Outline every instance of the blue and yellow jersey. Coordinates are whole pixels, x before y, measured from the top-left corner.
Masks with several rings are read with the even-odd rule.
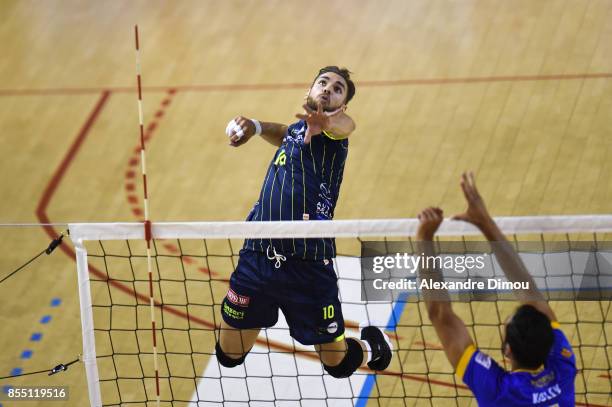
[[[472,346],[468,347],[464,352],[457,367],[457,374],[472,391],[480,407],[498,406],[524,406],[569,407],[575,405],[575,393],[574,380],[577,372],[575,356],[567,339],[560,329],[558,323],[553,322],[554,342],[550,353],[544,365],[539,369],[531,371],[521,370],[507,372],[502,368],[489,356]]]
[[[275,154],[267,170],[259,198],[248,216],[246,221],[282,221],[329,220],[333,219],[335,206],[338,198],[348,151],[348,139],[338,139],[334,135],[325,133],[312,137],[309,144],[303,143],[307,125],[303,120],[289,126],[281,145]],[[330,238],[320,239],[246,239],[244,249],[266,252],[271,245],[277,253],[290,257],[312,260],[332,259],[336,255],[335,240]]]

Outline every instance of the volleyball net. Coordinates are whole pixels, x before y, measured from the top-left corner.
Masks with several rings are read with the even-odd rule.
[[[369,297],[363,267],[374,254],[393,255],[399,245],[409,253],[418,224],[414,218],[317,222],[237,222],[153,223],[149,268],[143,223],[69,224],[70,236],[76,248],[83,335],[83,356],[91,405],[236,406],[410,406],[469,405],[474,399],[447,361],[417,290],[395,290],[383,298]],[[376,374],[365,367],[346,379],[336,379],[325,373],[313,347],[304,346],[293,340],[281,312],[276,326],[262,331],[243,365],[230,369],[220,366],[214,354],[221,317],[221,305],[245,238],[274,239],[336,238],[337,252],[334,259],[347,336],[359,336],[359,324],[365,322],[383,328],[394,343],[393,359],[387,371]],[[577,405],[607,405],[611,404],[612,316],[608,290],[612,288],[612,233],[612,216],[497,218],[498,224],[516,248],[548,298],[576,355],[579,371],[576,382]],[[506,289],[478,294],[461,289],[453,309],[464,320],[477,346],[503,365],[501,346],[503,323],[517,305]],[[469,242],[484,242],[475,228],[465,223],[444,221],[437,235],[439,240],[454,243],[453,257],[472,252]],[[504,278],[494,260],[478,273],[478,277]]]

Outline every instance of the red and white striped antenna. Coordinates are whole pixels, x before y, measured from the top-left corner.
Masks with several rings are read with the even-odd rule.
[[[138,100],[139,123],[141,154],[141,166],[144,194],[144,222],[147,258],[147,265],[149,284],[149,295],[151,319],[151,325],[153,349],[153,359],[155,375],[156,395],[156,405],[160,406],[160,395],[159,370],[157,352],[155,309],[153,283],[151,249],[151,241],[152,237],[151,230],[151,223],[149,217],[148,197],[145,152],[145,145],[143,115],[142,93],[141,80],[141,66],[138,25],[135,25],[135,37],[136,59],[137,78]]]

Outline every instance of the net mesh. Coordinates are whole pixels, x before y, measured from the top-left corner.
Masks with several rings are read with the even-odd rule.
[[[439,343],[424,306],[417,296],[402,294],[393,301],[370,303],[361,301],[359,260],[362,238],[355,236],[337,238],[338,254],[335,260],[347,336],[358,336],[359,323],[367,322],[384,328],[394,344],[394,356],[388,370],[377,375],[367,369],[361,369],[348,379],[335,379],[325,373],[313,348],[301,345],[292,339],[281,312],[277,326],[262,331],[244,365],[231,369],[220,366],[213,353],[221,317],[220,305],[227,291],[229,277],[236,266],[242,239],[194,238],[152,240],[153,280],[161,405],[194,406],[441,406],[476,405],[471,393],[455,375]],[[106,235],[103,240],[88,240],[84,242],[88,258],[97,367],[103,405],[154,405],[156,384],[154,368],[146,248],[143,240],[108,240]],[[573,346],[579,371],[576,382],[577,405],[611,405],[612,315],[609,301],[571,301],[551,301],[564,332]],[[503,322],[516,306],[515,301],[460,301],[453,304],[454,311],[463,319],[478,347],[508,369],[500,351]],[[511,238],[570,243],[582,239],[601,241],[610,236],[601,234],[575,235],[565,234],[532,233]],[[380,235],[366,240],[411,240],[409,236],[399,238]],[[538,256],[550,255],[544,249]],[[452,239],[475,239],[461,236]]]

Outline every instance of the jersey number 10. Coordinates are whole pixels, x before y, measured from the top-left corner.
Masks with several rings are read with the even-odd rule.
[[[325,307],[323,307],[323,319],[332,319],[334,316],[334,307],[333,305],[329,305]]]

